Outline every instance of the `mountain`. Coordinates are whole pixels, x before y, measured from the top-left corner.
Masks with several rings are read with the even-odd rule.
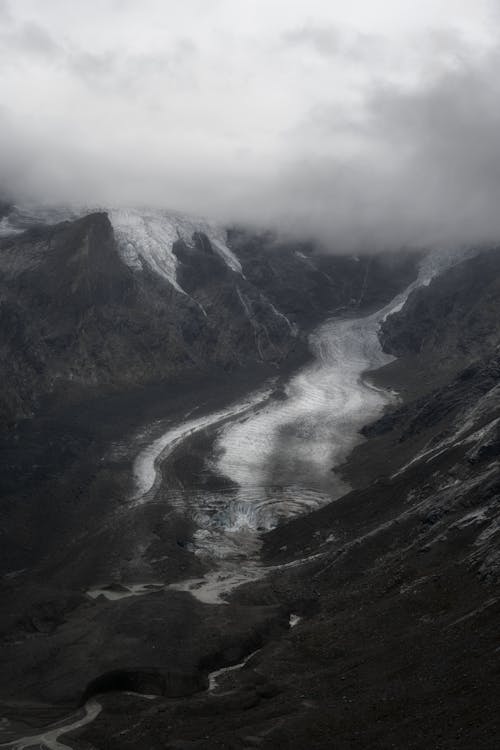
[[[9,719],[0,741],[35,736],[37,745],[46,725],[73,727],[70,742],[75,747],[172,749],[250,748],[493,750],[498,745],[498,619],[500,614],[500,254],[496,247],[459,252],[440,264],[438,254],[433,280],[415,281],[422,255],[335,256],[312,243],[229,227],[169,212],[115,210],[68,214],[5,206],[0,240],[1,372],[4,385],[1,443],[4,490],[0,501],[2,712]],[[384,395],[385,408],[374,421],[359,388],[340,390],[360,423],[367,422],[343,465],[327,466],[327,474],[340,475],[347,492],[331,494],[332,483],[322,482],[323,507],[311,502],[316,487],[302,487],[300,461],[280,464],[268,487],[252,462],[247,490],[256,502],[314,508],[265,532],[248,528],[228,528],[227,503],[243,502],[231,477],[217,471],[222,436],[282,403],[286,418],[270,441],[250,427],[234,462],[295,441],[305,464],[313,444],[328,454],[329,433],[302,414],[304,402],[327,407],[316,388],[335,372],[335,355],[377,349],[379,369],[363,374],[365,390]],[[308,335],[330,318],[369,336],[359,347],[342,349],[332,342],[332,370],[314,362],[307,347]],[[136,494],[138,458],[153,472],[145,493]],[[360,363],[341,362],[359,385]],[[293,402],[294,389],[311,389],[309,401]],[[350,430],[345,411],[339,412],[338,434]],[[210,559],[203,553],[216,538]]]
[[[84,398],[84,392],[102,388],[121,389],[175,376],[182,372],[214,366],[229,369],[250,361],[279,362],[295,344],[288,322],[273,312],[239,273],[232,270],[201,235],[194,234],[191,248],[181,239],[174,239],[164,254],[173,266],[177,253],[182,256],[181,275],[189,267],[195,267],[190,284],[194,286],[203,266],[212,286],[205,304],[186,292],[154,262],[151,255],[139,262],[138,257],[127,255],[129,244],[117,244],[111,223],[106,213],[95,213],[70,222],[32,228],[2,240],[0,251],[2,352],[6,370],[2,374],[7,387],[3,395],[2,414],[11,420],[29,415],[40,399],[49,394],[55,398]]]
[[[63,209],[51,212],[5,207],[0,244],[0,343],[3,390],[0,402],[0,420],[11,423],[35,413],[49,396],[53,403],[82,401],[104,391],[123,391],[161,381],[168,382],[191,373],[221,372],[260,366],[276,367],[287,358],[305,356],[304,336],[299,332],[337,307],[362,310],[391,295],[396,286],[411,279],[414,260],[342,258],[319,254],[311,244],[301,252],[301,243],[282,243],[237,231],[230,234],[236,250],[230,249],[227,230],[203,220],[165,212],[110,211],[94,213],[52,224],[66,214]],[[389,261],[394,270],[388,283],[386,269]]]

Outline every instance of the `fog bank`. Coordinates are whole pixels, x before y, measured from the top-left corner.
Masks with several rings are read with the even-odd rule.
[[[248,222],[313,236],[340,250],[367,250],[401,246],[490,241],[500,239],[500,155],[499,12],[495,0],[472,3],[455,0],[419,3],[355,0],[349,7],[321,0],[305,3],[188,0],[181,5],[172,1],[78,3],[74,0],[0,2],[0,164],[0,190],[16,198],[52,202],[163,207],[211,216],[229,223]]]

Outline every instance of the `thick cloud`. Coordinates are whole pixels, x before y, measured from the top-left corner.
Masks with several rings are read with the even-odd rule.
[[[354,0],[349,5],[320,0],[297,4],[276,0],[187,0],[182,4],[169,0],[78,2],[74,0],[17,0],[11,3],[0,0],[0,180],[4,191],[44,201],[73,201],[94,204],[152,204],[215,215],[228,221],[250,221],[317,236],[336,248],[356,249],[434,243],[500,240],[500,86],[497,82],[499,27],[498,3],[486,0],[472,4],[463,0],[385,0]]]
[[[335,153],[326,157],[314,147],[305,147],[302,160],[291,163],[276,186],[277,199],[268,216],[278,211],[283,221],[292,206],[297,223],[323,229],[323,236],[338,239],[341,243],[366,247],[389,245],[500,241],[500,85],[495,76],[500,60],[497,55],[490,55],[480,67],[461,66],[442,75],[430,85],[409,91],[383,86],[374,88],[361,116],[340,125],[335,111],[318,111],[304,129],[317,132],[320,141],[346,138],[350,142],[345,148],[346,155]]]

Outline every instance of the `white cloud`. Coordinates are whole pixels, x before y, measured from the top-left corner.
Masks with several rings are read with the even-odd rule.
[[[499,36],[496,2],[459,0],[370,0],[293,2],[281,0],[143,0],[103,0],[83,3],[78,0],[17,0],[9,6],[0,0],[0,65],[0,153],[5,188],[27,192],[46,199],[167,204],[180,209],[294,225],[341,242],[399,242],[456,235],[458,205],[468,220],[465,229],[498,231],[490,205],[500,197],[496,179],[498,101],[494,52]]]

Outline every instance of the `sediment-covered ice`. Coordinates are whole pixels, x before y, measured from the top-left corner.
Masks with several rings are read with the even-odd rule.
[[[230,418],[243,414],[268,399],[271,392],[271,387],[266,387],[261,390],[252,394],[245,399],[224,409],[196,418],[188,420],[168,429],[158,438],[146,446],[139,454],[134,463],[134,478],[135,482],[134,501],[139,504],[147,499],[148,494],[153,488],[159,477],[159,462],[163,460],[175,450],[185,440],[199,431]]]

